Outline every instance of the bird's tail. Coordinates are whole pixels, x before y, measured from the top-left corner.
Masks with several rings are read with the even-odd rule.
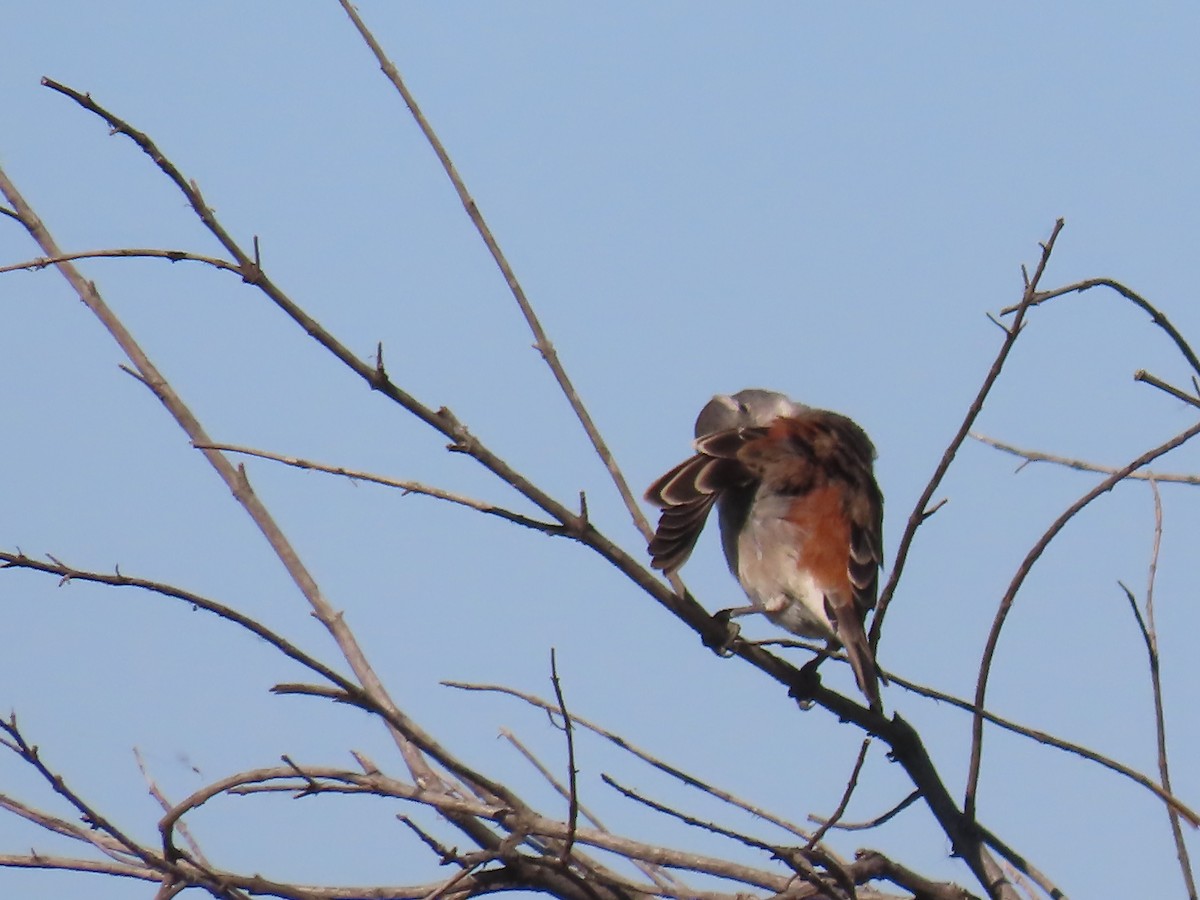
[[[846,621],[838,620],[838,637],[844,647],[858,685],[873,710],[882,711],[879,685],[882,675],[872,653],[863,623],[853,616],[846,616]]]

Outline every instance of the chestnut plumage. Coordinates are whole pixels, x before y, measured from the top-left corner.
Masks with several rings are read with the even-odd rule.
[[[874,447],[862,429],[846,416],[801,405],[776,392],[750,389],[731,395],[718,395],[704,407],[696,421],[695,454],[656,480],[645,495],[662,513],[649,549],[653,567],[673,572],[689,558],[713,506],[717,507],[723,548],[729,567],[753,605],[742,611],[758,611],[791,633],[843,645],[861,691],[875,709],[880,707],[879,673],[864,630],[864,619],[875,603],[882,556],[882,495],[873,475]]]

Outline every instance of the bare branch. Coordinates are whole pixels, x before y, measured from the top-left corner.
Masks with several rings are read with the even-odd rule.
[[[573,715],[574,723],[602,737],[658,770],[756,817],[765,820],[790,833],[807,841],[812,832],[716,787],[665,762],[633,744],[626,739],[578,715]],[[557,712],[553,704],[539,697],[504,686],[444,681],[443,685],[461,690],[491,692],[512,696],[549,713]]]
[[[156,862],[154,855],[131,838],[86,801],[68,785],[64,777],[51,769],[44,763],[37,748],[27,742],[18,725],[16,715],[12,714],[8,720],[0,719],[0,732],[9,738],[5,744],[27,764],[60,796],[79,812],[88,826],[97,829],[109,837],[127,852],[149,866],[154,866]]]
[[[694,630],[709,646],[724,640],[727,634],[686,590],[676,576],[669,579],[674,591],[658,580],[657,576],[596,530],[592,524],[550,496],[484,445],[447,408],[431,409],[390,381],[382,368],[380,352],[371,362],[360,359],[281,290],[222,226],[193,181],[187,179],[148,136],[96,103],[90,96],[46,78],[42,83],[103,119],[113,133],[127,135],[183,193],[201,221],[238,264],[244,280],[261,290],[266,296],[309,335],[374,389],[450,439],[452,448],[470,456],[564,526],[567,534],[587,545]],[[188,434],[194,445],[213,443],[207,436]],[[55,246],[54,251],[43,249],[49,255],[61,255]],[[216,451],[205,451],[206,455],[222,458]],[[66,262],[59,269],[75,271]],[[32,222],[38,221],[29,209]]]
[[[650,799],[629,787],[622,785],[609,775],[602,772],[601,778],[604,782],[622,795],[655,811],[676,819],[686,824],[736,841],[748,847],[774,852],[777,846],[746,834],[719,825],[714,822],[699,819],[677,810],[662,803]]]
[[[109,861],[91,860],[36,853],[25,855],[0,854],[0,868],[20,868],[70,871],[132,878],[150,882],[159,882],[162,878],[161,873],[147,866],[139,866]]]
[[[1156,482],[1152,480],[1151,485],[1154,503],[1154,528],[1152,548],[1148,569],[1144,620],[1138,612],[1138,607],[1131,593],[1126,589],[1146,645],[1155,714],[1158,768],[1165,791],[1171,791],[1171,783],[1159,654],[1154,611],[1154,591],[1163,531],[1163,510],[1161,496]],[[1180,823],[1180,813],[1168,804],[1167,810],[1178,859],[1189,900],[1197,900],[1197,889],[1188,851]]]
[[[833,824],[832,828],[839,830],[852,831],[860,831],[873,829],[889,821],[920,798],[920,791],[913,791],[896,805],[875,818],[861,822],[852,823],[838,822]]]
[[[569,861],[579,814],[579,804],[577,790],[577,770],[575,758],[574,727],[569,713],[567,709],[557,668],[555,650],[551,647],[551,678],[565,737],[567,754],[568,792],[568,827],[567,836],[559,855],[559,860],[565,864]]]
[[[964,811],[969,818],[975,819],[975,804],[982,759],[983,716],[981,711],[985,706],[987,684],[1000,633],[1017,594],[1025,579],[1050,542],[1075,515],[1095,499],[1107,492],[1126,477],[1200,433],[1200,422],[1155,448],[1148,451],[1103,480],[1074,503],[1056,519],[1026,555],[1009,585],[998,607],[983,653],[977,682],[969,769],[964,801]]]
[[[1052,290],[1038,293],[1029,305],[1036,306],[1063,295],[1073,293],[1082,293],[1098,287],[1107,287],[1125,298],[1150,315],[1155,325],[1157,325],[1168,335],[1196,373],[1200,375],[1200,360],[1178,330],[1170,322],[1165,315],[1140,295],[1114,279],[1098,278],[1078,282]],[[1005,315],[1015,312],[1020,307],[1014,306],[1000,311]]]
[[[872,740],[868,737],[863,741],[855,763],[842,796],[832,815],[824,821],[809,839],[806,849],[811,849],[817,845],[830,829],[834,827],[844,814],[851,798],[858,783],[858,778],[864,763]]]
[[[564,535],[566,531],[562,525],[530,518],[487,502],[412,481],[394,479],[359,470],[355,470],[243,446],[221,443],[211,443],[204,445],[195,445],[197,449],[237,453],[279,462],[292,467],[338,475],[354,481],[363,481],[399,489],[407,493],[418,494],[442,500],[494,516],[536,530],[555,535]]]
[[[945,703],[972,714],[980,712],[986,721],[1003,729],[1034,740],[1042,744],[1079,756],[1084,759],[1098,764],[1130,780],[1153,794],[1167,806],[1177,810],[1190,821],[1200,822],[1200,816],[1183,802],[1142,773],[1091,749],[1045,732],[1013,721],[986,709],[980,711],[971,702],[917,683],[888,671],[887,676],[890,681],[915,693]]]
[[[49,257],[42,257],[24,262],[0,267],[0,274],[23,270],[37,270],[61,263],[84,259],[109,258],[157,258],[166,259],[172,262],[191,261],[203,263],[218,269],[229,271],[241,275],[242,271],[239,265],[221,259],[178,250],[135,248],[121,248],[78,252]]]
[[[147,784],[149,792],[165,812],[169,811],[173,805],[163,793],[154,779],[151,775],[139,750],[135,747],[133,751],[138,768]],[[209,863],[196,840],[192,836],[189,828],[184,823],[180,823],[179,831],[188,846],[191,857],[196,859],[206,868],[211,868]]]
[[[1005,330],[1005,337],[991,367],[957,431],[944,452],[934,472],[910,514],[898,548],[890,576],[881,593],[870,630],[871,649],[876,649],[879,643],[883,622],[903,571],[909,550],[917,530],[933,511],[929,508],[933,496],[970,431],[1002,369],[1017,338],[1022,330],[1026,313],[1035,300],[1038,286],[1058,236],[1064,226],[1064,220],[1060,218],[1056,222],[1048,239],[1042,246],[1042,254],[1032,279],[1027,278],[1023,298],[1015,309],[1016,315],[1010,327]]]
[[[1157,388],[1183,402],[1195,407],[1200,407],[1200,397],[1193,396],[1162,380],[1142,369],[1135,372],[1134,379]]]
[[[140,862],[140,858],[128,851],[123,844],[105,833],[53,815],[42,810],[31,807],[5,794],[0,794],[0,808],[5,810],[49,832],[80,841],[93,847],[113,860],[118,864],[135,866],[135,861]],[[7,741],[0,740],[2,744],[15,752],[19,752],[14,745]]]
[[[1028,462],[1046,462],[1081,471],[1109,474],[1114,473],[1118,469],[1095,463],[1034,450],[1023,449],[977,432],[970,432],[970,438],[1023,459]],[[1165,483],[1200,484],[1200,475],[1157,473],[1148,470],[1131,473],[1128,478],[1138,480],[1145,480]]]
[[[180,817],[226,792],[233,794],[262,793],[367,793],[419,802],[445,813],[468,815],[501,823],[521,834],[560,841],[566,838],[568,824],[526,811],[517,812],[502,805],[489,804],[440,791],[430,791],[380,775],[318,766],[285,766],[239,773],[210,784],[178,804],[159,827],[168,829]],[[705,873],[773,890],[782,890],[787,881],[786,877],[722,860],[650,845],[593,829],[580,827],[576,831],[576,842],[656,865]]]
[[[56,575],[65,583],[72,580],[84,581],[119,587],[133,587],[180,601],[193,608],[202,609],[245,629],[277,649],[286,656],[326,679],[346,693],[358,697],[363,693],[358,685],[323,664],[262,624],[230,607],[198,594],[164,583],[123,575],[80,570],[55,560],[51,563],[42,562],[22,554],[0,551],[0,563],[5,567],[21,568]]]
[[[507,729],[501,729],[500,735],[513,746],[554,789],[561,796],[569,801],[570,791],[556,779],[553,774],[522,741]],[[671,884],[681,889],[685,887],[681,881],[660,868],[646,864],[636,859],[629,860],[659,886],[664,888]],[[585,818],[599,831],[610,832],[609,828],[590,810],[580,802],[578,809],[581,815]]]
[[[201,451],[268,542],[317,617],[330,632],[365,690],[381,705],[399,717],[400,712],[371,667],[351,630],[327,599],[270,512],[258,498],[245,477],[218,451]],[[71,262],[55,264],[87,308],[98,318],[132,363],[143,381],[194,444],[211,444],[211,440],[196,417],[155,366],[132,335],[104,301],[94,283],[85,280]],[[47,256],[56,258],[64,256],[52,236],[1,169],[0,190],[20,215],[22,223]],[[104,117],[114,128],[133,137],[179,184],[183,178],[144,135],[102,110],[88,97],[45,78],[43,83]],[[412,736],[396,739],[410,767],[429,779],[437,776],[409,745]],[[212,221],[211,214],[192,184],[187,188],[199,215]],[[244,269],[249,261],[240,251],[233,254]]]
[[[535,347],[543,357],[602,462],[608,471],[636,526],[646,541],[650,541],[653,531],[625,479],[615,459],[579,396],[512,268],[444,146],[390,59],[349,0],[338,1],[375,57],[385,75],[401,96],[419,128],[436,155],[470,219],[501,272],[507,285],[535,339]]]
[[[856,873],[863,879],[871,878],[885,879],[913,893],[914,900],[973,900],[974,896],[957,885],[930,881],[876,852],[868,852],[861,855],[856,862]]]

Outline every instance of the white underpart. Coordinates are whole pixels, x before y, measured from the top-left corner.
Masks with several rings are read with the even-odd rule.
[[[752,604],[775,623],[793,634],[813,638],[836,639],[836,633],[826,613],[825,602],[826,591],[810,574],[799,567],[800,548],[806,536],[793,524],[771,513],[773,504],[760,498],[755,510],[748,519],[738,538],[736,575]]]

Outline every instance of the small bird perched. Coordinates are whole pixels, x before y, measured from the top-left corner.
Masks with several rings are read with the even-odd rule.
[[[651,484],[645,499],[663,511],[649,547],[652,567],[670,572],[680,568],[691,554],[714,502],[718,509],[722,545],[730,569],[753,605],[728,611],[731,616],[759,611],[791,633],[843,645],[860,689],[874,709],[880,709],[879,673],[864,628],[865,617],[876,601],[882,554],[882,495],[873,475],[874,446],[861,428],[845,416],[796,403],[780,393],[751,388],[732,395],[716,395],[700,413],[695,426],[694,455]]]

